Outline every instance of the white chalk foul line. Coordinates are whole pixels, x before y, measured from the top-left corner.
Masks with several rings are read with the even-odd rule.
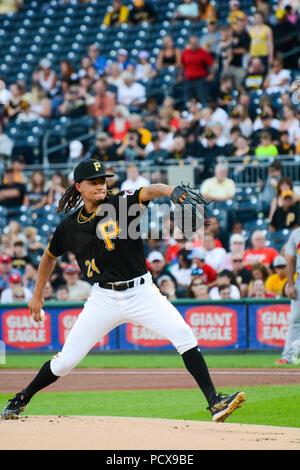
[[[188,375],[188,372],[184,370],[181,371],[175,370],[162,371],[158,370],[119,370],[115,371],[111,370],[75,370],[70,372],[70,374],[75,375]],[[280,375],[300,375],[300,371],[281,371],[277,370],[271,371],[248,371],[210,370],[211,374],[216,375],[268,375],[273,376]],[[37,372],[37,370],[10,370],[0,369],[0,375],[18,375],[33,374]]]

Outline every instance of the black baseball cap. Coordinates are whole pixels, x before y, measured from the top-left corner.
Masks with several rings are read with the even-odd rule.
[[[103,163],[95,159],[86,159],[77,165],[74,171],[74,179],[75,183],[79,183],[84,180],[90,180],[101,177],[112,177],[116,175],[112,174],[105,173],[105,167]]]

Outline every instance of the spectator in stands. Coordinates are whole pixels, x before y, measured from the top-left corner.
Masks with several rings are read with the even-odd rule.
[[[284,105],[282,109],[283,117],[281,121],[279,129],[280,131],[287,130],[289,134],[289,139],[290,143],[296,144],[297,143],[300,136],[300,125],[299,121],[296,116],[296,112],[295,107],[291,104],[289,105]]]
[[[241,297],[247,297],[248,295],[248,288],[249,284],[251,281],[251,274],[249,270],[244,267],[243,260],[243,251],[239,251],[241,252],[232,252],[231,255],[232,271],[235,276],[241,295]]]
[[[209,224],[204,227],[205,232],[207,231],[213,234],[215,238],[216,246],[225,248],[227,251],[228,241],[228,235],[220,224],[220,222],[217,216],[213,215],[209,217]]]
[[[79,278],[79,271],[77,266],[72,264],[67,264],[63,269],[63,277],[68,287],[69,293],[70,301],[81,301],[85,300],[89,297],[91,290],[91,286],[88,282],[84,281]]]
[[[251,280],[248,287],[248,292],[249,296],[252,295],[253,289],[253,282],[257,279],[263,280],[264,285],[270,273],[270,269],[267,267],[262,263],[258,262],[253,265],[250,272],[251,272]]]
[[[7,105],[12,96],[10,91],[9,90],[6,86],[6,83],[4,78],[0,76],[0,105]]]
[[[159,70],[167,68],[171,66],[178,67],[178,69],[181,65],[181,52],[179,48],[174,46],[174,41],[172,36],[168,35],[162,39],[162,47],[157,57],[156,64],[156,70],[160,71]]]
[[[260,115],[262,126],[262,128],[259,128],[252,133],[251,136],[251,146],[255,149],[260,143],[260,139],[261,135],[266,133],[270,134],[271,138],[271,143],[276,146],[279,144],[280,134],[279,130],[274,127],[273,128],[272,120],[273,122],[273,117],[270,113],[263,111],[262,111]]]
[[[24,273],[22,277],[23,285],[27,288],[32,292],[34,291],[35,283],[36,283],[38,266],[31,261],[27,262],[26,263]]]
[[[251,39],[250,50],[250,57],[259,57],[262,61],[265,67],[271,66],[273,62],[274,56],[274,42],[273,35],[271,27],[266,24],[264,14],[260,11],[256,11],[253,16],[254,22],[253,26],[250,28],[249,33]]]
[[[190,162],[192,164],[195,159],[196,155],[192,155],[188,148],[185,138],[180,134],[179,133],[174,135],[174,138],[172,148],[171,148],[169,153],[168,158],[173,160]]]
[[[272,137],[271,133],[267,132],[262,132],[260,135],[260,141],[259,145],[255,148],[255,155],[258,161],[262,161],[267,160],[270,158],[275,158],[278,154],[279,153],[277,148],[272,142]]]
[[[69,145],[69,161],[74,164],[76,164],[82,161],[85,157],[85,150],[83,145],[81,141],[77,140],[72,140]]]
[[[237,281],[233,272],[228,270],[222,270],[217,275],[217,285],[211,288],[209,292],[210,299],[215,300],[219,300],[225,297],[221,297],[219,289],[220,286],[227,286],[229,289],[229,296],[226,298],[231,298],[236,300],[240,299],[241,296]]]
[[[14,144],[13,140],[4,132],[3,131],[3,127],[1,121],[0,122],[0,156],[2,169],[0,166],[0,169],[3,171],[6,160],[11,157]]]
[[[218,106],[219,106],[227,112],[228,109],[232,107],[233,95],[233,78],[229,75],[223,75],[220,79],[220,86],[217,98],[217,102]]]
[[[144,186],[148,186],[151,182],[146,178],[141,175],[140,175],[138,166],[137,165],[133,163],[129,163],[126,168],[126,174],[127,178],[125,180],[121,185],[121,191],[134,191]]]
[[[45,188],[46,180],[43,171],[39,170],[35,170],[32,174],[28,186],[27,184],[27,189],[23,204],[30,207],[30,209],[34,211],[34,210],[39,209],[45,206],[48,202],[48,194]]]
[[[232,128],[238,127],[241,131],[242,135],[248,138],[252,133],[252,126],[253,128],[252,120],[250,119],[247,107],[241,104],[237,104],[230,113],[230,115],[225,127],[225,135],[229,135]]]
[[[107,63],[107,61],[105,57],[100,54],[100,50],[98,44],[91,44],[88,48],[87,52],[87,56],[90,58],[92,63],[95,67],[100,75],[104,74]]]
[[[275,40],[275,55],[280,55],[281,56],[295,47],[295,43],[297,35],[297,25],[292,24],[288,19],[287,11],[283,9],[277,9],[275,15],[276,13],[276,23],[273,27],[273,33]],[[290,69],[297,69],[297,54],[284,57],[284,67]]]
[[[122,76],[123,82],[118,88],[117,99],[118,104],[129,107],[130,112],[134,112],[144,106],[146,101],[146,92],[145,87],[141,84],[135,81],[134,75],[131,73],[126,71]]]
[[[26,237],[24,233],[23,234],[23,229],[21,223],[16,220],[13,219],[8,222],[7,229],[6,229],[10,235],[13,243],[16,241],[22,240],[26,245]]]
[[[228,299],[232,298],[231,295],[230,290],[230,286],[224,285],[220,285],[218,288],[218,294],[220,299],[228,300]]]
[[[24,2],[23,0],[5,0],[7,1],[2,1],[0,5],[0,15],[14,14],[19,12],[23,6]]]
[[[274,298],[278,297],[275,293],[267,291],[264,283],[262,279],[255,279],[253,282],[253,286],[251,294],[252,299],[253,298]]]
[[[145,22],[149,23],[153,23],[157,20],[157,15],[155,10],[150,2],[149,3],[144,0],[133,0],[133,5],[131,11],[130,9],[129,18],[129,23],[132,25],[137,25],[141,24]]]
[[[127,161],[142,160],[146,157],[145,146],[140,144],[139,137],[140,137],[138,131],[130,128],[127,133],[126,137],[121,145],[117,148],[116,152],[119,158],[119,159]]]
[[[216,270],[214,271],[219,271],[221,265],[223,261],[226,254],[226,253],[225,249],[221,247],[217,247],[214,235],[211,233],[207,232],[205,233],[204,242],[204,248],[206,252],[205,258],[205,262],[214,269]]]
[[[233,270],[234,267],[232,263],[232,257],[235,253],[239,253],[244,251],[245,247],[245,240],[242,234],[234,233],[230,235],[229,244],[229,251],[224,258],[222,263],[220,267],[220,270],[226,269],[227,270]],[[207,229],[210,230],[210,224]]]
[[[113,90],[116,92],[119,85],[123,84],[122,76],[123,70],[120,70],[119,65],[117,62],[113,62],[108,66],[106,67],[106,71],[105,78],[108,85],[108,90],[111,91]]]
[[[106,162],[116,161],[120,158],[117,153],[117,147],[114,142],[111,135],[105,132],[98,132],[95,138],[95,145],[88,154],[88,157],[101,161]]]
[[[218,22],[216,17],[213,17],[206,20],[206,26],[207,32],[201,35],[200,40],[200,46],[208,51],[215,59],[218,53],[219,43],[221,39],[220,31],[218,26]]]
[[[12,301],[10,302],[15,303],[22,302],[22,303],[26,301],[26,297],[25,292],[23,287],[13,287],[12,290]]]
[[[124,5],[122,0],[112,0],[112,5],[107,11],[103,20],[102,24],[108,26],[112,26],[117,27],[125,23],[125,25],[128,21],[129,14],[129,10],[128,6]]]
[[[129,119],[130,115],[128,110],[126,106],[120,105],[116,105],[114,112],[114,117],[109,125],[107,130],[113,137],[114,141],[119,143],[123,140],[131,126],[130,120]]]
[[[241,10],[241,6],[239,0],[230,0],[229,3],[229,13],[227,19],[227,20],[233,29],[235,29],[238,20],[242,20],[246,22],[247,17],[245,13]]]
[[[166,265],[166,261],[164,255],[159,251],[154,250],[150,252],[147,259],[154,284],[158,285],[157,283],[159,278],[164,275],[167,275],[171,277],[176,282],[175,278],[171,274],[168,270]]]
[[[66,302],[70,301],[69,295],[69,291],[67,285],[63,285],[63,284],[57,287],[55,294],[56,298],[55,300],[59,302]]]
[[[4,114],[4,123],[10,122],[16,120],[18,114],[28,109],[28,104],[24,97],[25,92],[24,88],[21,83],[17,82],[10,83],[9,89],[11,97],[5,107]]]
[[[161,276],[160,276],[157,281],[157,285],[160,291],[168,300],[172,301],[177,299],[176,286],[176,284],[173,279],[169,275],[165,274]]]
[[[92,104],[89,105],[88,110],[88,114],[96,118],[99,125],[103,125],[106,130],[114,116],[114,111],[116,104],[116,100],[114,94],[108,91],[107,83],[103,78],[99,78],[93,85],[93,96],[91,100]]]
[[[54,294],[52,285],[50,281],[49,280],[46,284],[43,295],[43,297],[46,302],[55,301],[56,299],[55,295]]]
[[[75,78],[76,74],[71,62],[68,60],[63,60],[62,62],[61,60],[59,67],[60,71],[59,75],[59,79],[66,79],[72,81],[73,78]]]
[[[290,88],[291,80],[290,71],[283,68],[283,60],[279,58],[275,58],[269,71],[264,81],[263,85],[263,89],[265,89],[267,94],[280,93],[286,92]]]
[[[147,153],[146,158],[147,160],[152,161],[156,164],[164,164],[169,155],[169,152],[165,149],[161,148],[160,141],[160,140],[157,134],[156,134],[152,136],[151,146],[152,150],[151,150]]]
[[[235,89],[240,89],[243,83],[246,74],[245,70],[245,66],[246,58],[250,48],[250,37],[247,31],[245,18],[236,17],[232,38],[231,51],[231,57],[229,62],[228,73],[232,76],[233,80],[233,84]]]
[[[199,46],[199,37],[194,35],[189,38],[188,43],[182,54],[181,59],[182,64],[179,77],[184,78],[185,96],[186,100],[188,101],[194,98],[198,100],[203,104],[208,102],[211,92],[210,83],[215,79],[215,63],[211,54]]]
[[[259,184],[261,201],[261,209],[266,217],[268,217],[270,213],[271,205],[273,201],[276,196],[276,189],[280,180],[282,177],[282,165],[279,160],[275,160],[268,166],[268,172],[266,180],[259,180]]]
[[[289,189],[282,192],[280,196],[282,202],[280,207],[277,207],[274,213],[270,222],[269,229],[272,232],[284,229],[293,229],[299,226],[300,220],[300,208],[299,201],[295,201],[295,197],[293,191]]]
[[[242,84],[244,91],[251,93],[255,92],[258,90],[262,89],[263,84],[266,74],[266,68],[262,61],[260,57],[252,57],[249,61],[246,71],[245,77]]]
[[[171,273],[176,279],[178,287],[181,287],[185,289],[190,285],[191,279],[191,273],[192,269],[191,268],[192,263],[190,259],[188,259],[189,254],[189,250],[183,248],[178,251],[177,256],[177,262],[173,262],[169,269]]]
[[[178,20],[182,20],[199,21],[199,10],[197,2],[196,2],[192,0],[182,0],[180,4],[178,5],[174,11],[174,19]]]
[[[36,227],[32,226],[29,226],[24,229],[24,234],[26,238],[27,242],[27,252],[31,259],[35,259],[39,256],[41,256],[44,252],[45,247],[43,243],[38,239],[38,231]]]
[[[49,185],[47,189],[48,191],[48,204],[53,205],[51,206],[57,207],[59,201],[62,196],[65,192],[68,186],[68,182],[66,176],[61,173],[58,172],[53,174]]]
[[[9,279],[10,275],[20,275],[20,272],[16,269],[12,267],[12,257],[4,253],[0,256],[0,291],[2,291],[7,288],[9,287]]]
[[[217,163],[218,158],[224,154],[224,148],[217,145],[217,135],[213,132],[208,129],[201,134],[202,140],[201,145],[198,152],[199,157],[204,158],[204,167],[203,171],[200,176],[202,181],[213,176],[215,172],[215,167]]]
[[[14,175],[12,167],[8,166],[5,170],[3,177],[2,185],[0,183],[0,205],[9,209],[10,208],[18,207],[23,205],[26,192],[26,189],[24,184],[14,182]]]
[[[280,155],[294,155],[296,152],[296,148],[295,144],[290,142],[289,132],[287,130],[284,130],[280,131],[280,141],[278,146],[277,146],[279,154]]]
[[[8,277],[8,287],[5,288],[1,293],[0,302],[3,303],[9,303],[13,302],[13,289],[17,287],[22,287],[24,291],[25,297],[24,301],[28,303],[32,296],[32,292],[28,289],[22,286],[22,279],[20,275],[15,273],[14,274],[10,274]]]
[[[251,151],[249,143],[249,139],[242,135],[239,135],[236,139],[233,146],[232,156],[237,157],[248,157]]]
[[[151,79],[155,77],[157,73],[154,66],[150,61],[150,56],[149,52],[145,50],[141,50],[138,54],[138,62],[135,67],[135,80],[150,79]]]
[[[48,92],[42,87],[38,81],[34,81],[32,85],[30,92],[27,96],[28,107],[22,112],[18,114],[17,118],[17,122],[24,121],[34,121],[40,118],[50,118],[52,114],[51,101],[48,96]]]
[[[12,267],[18,270],[21,275],[23,276],[24,272],[25,272],[26,264],[31,262],[31,258],[27,255],[26,254],[25,244],[23,240],[19,239],[21,240],[15,240],[13,244],[13,246]]]
[[[265,285],[266,290],[270,291],[281,297],[283,296],[283,290],[285,285],[287,281],[287,264],[286,259],[282,256],[278,256],[273,260],[272,266],[274,269],[275,273],[271,274],[266,280]]]
[[[217,18],[217,10],[215,6],[211,4],[211,0],[198,0],[199,12],[199,17],[200,21],[206,21],[211,18]]]
[[[278,256],[278,252],[274,248],[266,246],[266,237],[263,231],[259,230],[255,230],[251,237],[252,248],[245,250],[243,260],[247,269],[251,269],[254,264],[261,263],[268,267],[270,266],[276,256]]]
[[[191,282],[187,294],[187,298],[191,298],[201,300],[208,300],[210,299],[209,292],[209,287],[205,284],[202,282],[200,277],[195,277]]]
[[[58,77],[57,76],[56,72],[52,69],[51,62],[46,58],[44,58],[40,60],[38,70],[38,80],[41,86],[47,93],[51,93],[56,87]]]
[[[83,56],[80,63],[80,67],[77,73],[77,76],[80,77],[86,76],[88,74],[88,70],[90,66],[93,66],[93,62],[90,56]],[[70,78],[68,78],[66,79],[70,81]]]
[[[188,255],[188,259],[192,260],[192,273],[191,271],[192,278],[200,273],[197,271],[201,269],[201,278],[204,284],[208,285],[209,287],[215,284],[217,275],[216,271],[213,267],[206,263],[206,251],[202,248],[197,248],[190,251],[192,252]]]
[[[235,194],[236,190],[234,181],[228,177],[228,166],[222,163],[218,163],[215,168],[215,176],[207,179],[202,183],[201,188],[201,192],[206,199],[210,200],[214,200],[220,202],[226,201],[233,198]]]

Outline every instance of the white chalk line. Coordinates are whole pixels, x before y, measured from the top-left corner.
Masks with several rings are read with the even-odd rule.
[[[171,371],[149,370],[119,370],[115,371],[109,370],[76,370],[69,373],[72,375],[188,375],[188,371],[169,370]],[[231,375],[229,376],[238,375],[267,375],[271,376],[282,375],[300,375],[300,371],[280,371],[276,370],[272,371],[254,371],[216,370],[212,370],[209,372],[213,375]],[[26,374],[31,375],[37,372],[37,370],[10,370],[2,369],[0,371],[0,375],[24,375]]]

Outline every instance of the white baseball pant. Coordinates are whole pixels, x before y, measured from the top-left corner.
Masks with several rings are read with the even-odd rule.
[[[93,286],[92,291],[81,312],[67,337],[61,352],[52,358],[50,365],[52,373],[57,376],[65,376],[85,357],[94,345],[113,329],[124,323],[138,324],[151,330],[169,340],[181,355],[198,344],[192,330],[174,306],[162,295],[157,287],[153,284],[151,274],[142,275],[146,282],[140,286],[138,278],[134,278],[135,286],[124,291],[115,291],[99,287],[98,283]]]
[[[291,300],[291,315],[285,344],[282,355],[282,358],[286,359],[288,362],[292,362],[292,358],[294,350],[293,347],[293,342],[300,339],[300,276],[298,275],[295,285],[296,290],[297,294],[297,300]]]

